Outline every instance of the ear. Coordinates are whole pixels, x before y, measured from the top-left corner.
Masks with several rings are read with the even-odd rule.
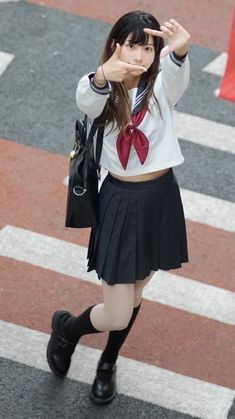
[[[111,48],[112,53],[114,53],[114,52],[116,48],[116,43],[115,39],[112,39]]]

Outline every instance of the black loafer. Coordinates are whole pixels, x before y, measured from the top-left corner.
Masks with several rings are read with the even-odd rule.
[[[67,373],[69,369],[71,361],[71,357],[76,347],[76,343],[68,341],[65,337],[63,331],[63,326],[67,320],[73,317],[70,313],[66,311],[58,310],[53,314],[51,328],[52,326],[52,331],[50,339],[47,346],[47,360],[50,368],[55,375],[59,377],[64,377]]]
[[[96,404],[103,405],[111,403],[115,397],[117,393],[116,386],[116,364],[104,363],[98,363],[96,376],[91,389],[90,398],[92,402]],[[103,379],[99,378],[99,372],[107,373],[107,379]]]

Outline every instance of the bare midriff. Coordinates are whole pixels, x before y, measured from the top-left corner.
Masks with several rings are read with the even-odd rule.
[[[156,179],[164,175],[168,172],[170,168],[168,168],[162,170],[148,173],[134,176],[119,176],[111,172],[110,173],[112,176],[118,179],[125,181],[134,182],[138,182],[151,180]]]

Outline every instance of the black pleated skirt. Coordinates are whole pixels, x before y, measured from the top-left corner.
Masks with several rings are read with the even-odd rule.
[[[88,271],[95,270],[99,278],[111,285],[123,283],[133,283],[137,280],[144,279],[151,271],[175,269],[181,267],[181,264],[188,261],[187,240],[184,214],[178,184],[172,168],[168,173],[157,179],[138,182],[128,182],[117,179],[108,174],[103,183],[100,190],[100,218],[98,227],[92,229],[88,249]]]

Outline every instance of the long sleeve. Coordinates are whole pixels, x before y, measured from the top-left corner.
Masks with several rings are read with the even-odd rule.
[[[111,86],[109,82],[102,88],[97,88],[92,81],[92,76],[93,78],[94,72],[84,76],[79,80],[76,92],[76,102],[79,109],[83,112],[87,114],[90,119],[94,119],[100,115],[108,99],[110,94]]]
[[[188,54],[184,57],[178,57],[175,53],[169,54],[161,60],[161,70],[156,80],[156,86],[159,82],[168,100],[174,107],[185,91],[188,86],[189,82],[190,74],[190,67],[189,63]]]

